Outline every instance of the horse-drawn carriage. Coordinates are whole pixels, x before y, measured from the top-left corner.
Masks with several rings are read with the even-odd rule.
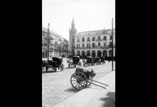
[[[100,57],[100,61],[102,64],[105,63],[105,57]]]
[[[84,59],[86,60],[84,64],[84,66],[88,66],[93,65],[94,62],[92,61],[94,61],[93,58],[94,57],[88,56]]]
[[[86,63],[85,61],[84,66],[88,66],[97,65],[105,62],[105,58],[103,57],[95,57],[87,56],[86,59]]]
[[[74,67],[76,67],[76,65],[81,65],[80,58],[79,56],[72,56],[74,57],[69,57],[69,60],[67,60],[68,66],[69,68]]]
[[[52,57],[52,59],[50,60],[42,60],[42,67],[44,68],[45,66],[47,72],[49,68],[52,68],[54,72],[55,71],[56,73],[57,69],[57,68],[61,70],[59,71],[63,71],[64,67],[65,66],[61,63],[63,62],[62,58],[56,57]]]

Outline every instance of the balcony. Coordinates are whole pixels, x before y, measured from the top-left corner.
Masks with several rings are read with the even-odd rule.
[[[102,39],[96,39],[96,41],[102,41]]]
[[[112,48],[112,46],[97,46],[93,47],[75,47],[75,49],[107,49]],[[113,46],[114,49],[116,47],[114,46]]]
[[[88,40],[85,42],[91,42],[93,40]]]

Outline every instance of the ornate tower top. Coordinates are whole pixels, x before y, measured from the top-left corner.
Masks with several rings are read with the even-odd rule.
[[[75,29],[74,17],[73,17],[71,25],[71,29]]]

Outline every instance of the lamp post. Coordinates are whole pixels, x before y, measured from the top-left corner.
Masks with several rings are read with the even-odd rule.
[[[113,61],[113,55],[114,51],[113,46],[114,45],[113,41],[114,43],[113,38],[113,17],[112,19],[112,72],[114,70]]]
[[[48,27],[47,40],[47,63],[46,72],[48,71],[48,67],[49,63],[48,65],[49,57],[49,30],[50,24],[48,22]]]

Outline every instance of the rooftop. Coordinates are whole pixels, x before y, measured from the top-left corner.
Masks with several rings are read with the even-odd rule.
[[[49,30],[51,34],[57,38],[61,38],[61,39],[69,41],[63,37],[59,34],[53,31]],[[48,32],[48,29],[44,27],[42,27],[42,32]]]
[[[93,35],[97,34],[101,35],[99,34],[104,34],[109,31],[112,31],[112,29],[104,29],[102,30],[97,30],[87,31],[79,32],[78,31],[77,36],[84,35]],[[115,30],[114,28],[113,30]]]

